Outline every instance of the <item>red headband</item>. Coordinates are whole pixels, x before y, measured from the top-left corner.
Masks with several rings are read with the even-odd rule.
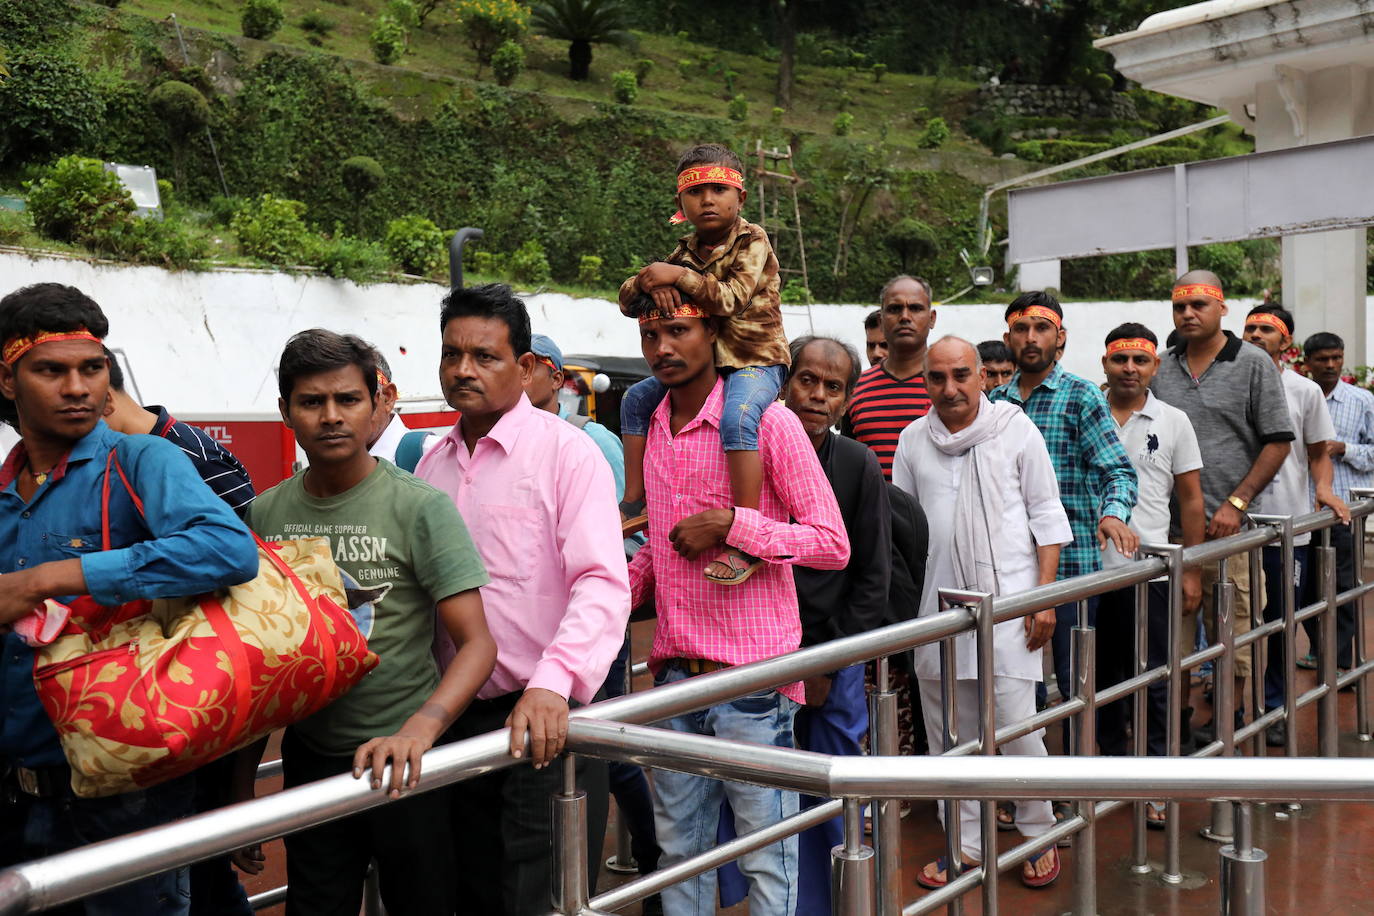
[[[650,309],[640,316],[638,320],[641,325],[652,321],[682,318],[707,318],[707,313],[694,304],[688,301],[684,301],[675,308],[666,313],[656,306]]]
[[[1246,317],[1246,324],[1260,324],[1272,326],[1280,331],[1283,336],[1291,336],[1291,332],[1286,323],[1278,316],[1272,313],[1260,312],[1256,312]]]
[[[720,184],[736,188],[744,192],[743,176],[740,172],[730,167],[718,165],[689,166],[677,175],[677,191],[679,195],[688,188],[704,184]],[[670,219],[670,223],[675,225],[687,221],[680,209]]]
[[[1062,318],[1051,309],[1042,306],[1032,305],[1011,314],[1008,318],[1009,327],[1013,325],[1021,318],[1041,318],[1049,321],[1057,328],[1062,326]]]
[[[1128,350],[1142,350],[1153,356],[1157,355],[1157,346],[1146,338],[1125,338],[1112,341],[1107,347],[1106,354],[1109,356],[1117,352]]]
[[[391,381],[385,373],[379,367],[376,371],[376,376],[379,390],[392,383]]]
[[[1176,286],[1172,291],[1172,301],[1176,302],[1197,295],[1208,296],[1224,303],[1223,293],[1220,287],[1208,284],[1187,284]]]
[[[56,332],[42,331],[30,337],[21,336],[12,338],[6,342],[0,352],[0,360],[9,365],[14,365],[21,358],[36,346],[50,342],[74,340],[87,340],[101,344],[101,340],[84,327],[79,327],[73,330]]]

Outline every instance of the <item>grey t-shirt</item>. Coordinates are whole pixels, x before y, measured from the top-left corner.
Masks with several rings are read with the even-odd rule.
[[[1185,412],[1195,431],[1202,455],[1201,485],[1208,519],[1244,479],[1265,444],[1276,441],[1292,441],[1294,436],[1279,372],[1266,352],[1226,332],[1227,342],[1201,377],[1194,380],[1188,366],[1184,343],[1168,350],[1150,387],[1157,398]],[[1258,493],[1249,511],[1262,512]]]

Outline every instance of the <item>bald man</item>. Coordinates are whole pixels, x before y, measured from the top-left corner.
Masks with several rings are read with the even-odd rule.
[[[1288,456],[1295,437],[1278,369],[1264,351],[1221,329],[1221,318],[1228,313],[1220,280],[1209,271],[1191,271],[1177,279],[1172,294],[1172,315],[1180,343],[1168,350],[1150,387],[1157,398],[1185,412],[1196,432],[1204,461],[1201,476],[1208,540],[1238,533],[1247,513],[1263,512],[1259,497]],[[1263,593],[1263,582],[1250,582],[1248,557],[1243,553],[1226,561],[1226,576],[1237,587],[1232,626],[1237,636],[1250,630],[1253,592]],[[1203,568],[1202,610],[1209,643],[1216,640],[1212,593],[1217,574],[1214,563]],[[1243,721],[1243,685],[1251,670],[1251,652],[1237,653],[1234,669],[1237,725]],[[1182,631],[1185,655],[1193,649],[1192,617],[1187,616]],[[1199,742],[1208,743],[1215,737],[1215,723],[1195,731]],[[1178,537],[1183,527],[1177,515],[1171,521],[1171,536]]]

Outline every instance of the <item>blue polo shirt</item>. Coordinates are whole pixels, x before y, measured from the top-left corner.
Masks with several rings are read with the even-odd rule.
[[[101,422],[78,442],[26,504],[18,494],[15,481],[27,458],[21,442],[0,469],[0,576],[51,561],[79,558],[91,597],[103,605],[115,605],[137,599],[193,595],[250,580],[258,573],[258,555],[248,530],[231,509],[208,488],[182,450],[170,442],[153,436],[124,436]],[[11,632],[4,637],[0,666],[0,761],[31,768],[65,762],[56,734],[39,701],[32,682],[33,651]],[[102,492],[107,458],[112,449],[144,507],[142,518],[116,473],[110,485],[110,550],[102,552]]]

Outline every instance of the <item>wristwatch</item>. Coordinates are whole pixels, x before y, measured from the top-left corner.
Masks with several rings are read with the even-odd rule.
[[[1237,509],[1239,511],[1243,513],[1247,511],[1249,505],[1249,501],[1243,499],[1233,494],[1227,497],[1227,502]]]

